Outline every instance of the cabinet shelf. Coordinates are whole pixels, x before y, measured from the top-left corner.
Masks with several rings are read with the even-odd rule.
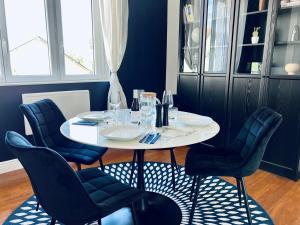
[[[253,15],[260,14],[267,14],[268,10],[267,9],[265,10],[254,11],[243,13],[241,13],[241,16]]]
[[[283,42],[279,41],[281,42],[275,42],[275,46],[279,46],[290,45],[300,45],[300,41],[281,41]]]
[[[255,44],[249,43],[247,44],[240,44],[239,47],[251,47],[260,46],[264,46],[264,43],[259,43]]]
[[[250,77],[257,78],[261,77],[261,74],[253,74],[255,73],[251,74],[251,72],[237,72],[237,71],[232,75],[235,77]]]
[[[199,46],[192,46],[194,47],[191,46],[189,47],[183,47],[184,50],[189,49],[199,49]]]
[[[202,21],[196,20],[198,21],[188,22],[183,23],[186,25],[191,25],[198,24]]]
[[[210,49],[219,48],[226,48],[229,46],[227,45],[217,45],[215,46],[209,46]]]

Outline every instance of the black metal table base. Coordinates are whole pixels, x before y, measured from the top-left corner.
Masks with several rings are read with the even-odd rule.
[[[156,193],[150,192],[146,192],[143,204],[140,202],[136,202],[133,206],[134,213],[130,208],[124,208],[102,219],[102,225],[180,225],[182,217],[181,211],[177,204],[174,201],[167,197]],[[145,208],[140,206],[145,204]]]
[[[140,205],[136,204],[135,209],[135,219],[137,225],[180,225],[182,217],[181,211],[177,204],[174,201],[167,197],[156,193],[151,192],[147,192],[144,200],[147,206],[143,209],[139,208]]]
[[[145,191],[144,199],[133,204],[132,209],[127,208],[122,209],[108,216],[102,220],[102,225],[180,225],[182,218],[181,211],[179,207],[174,201],[167,197],[153,192],[149,192]],[[138,167],[137,186],[140,190],[145,190],[144,171],[144,156],[145,150],[137,150],[137,163]],[[133,216],[132,213],[133,209],[134,211]]]

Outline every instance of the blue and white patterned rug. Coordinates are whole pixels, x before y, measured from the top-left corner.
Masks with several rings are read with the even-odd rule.
[[[217,177],[208,177],[201,187],[198,203],[195,213],[193,224],[198,225],[202,224],[217,225],[227,225],[231,224],[238,225],[248,224],[244,205],[240,206],[238,201],[237,188],[224,180]],[[145,176],[146,190],[159,193],[168,197],[175,201],[182,211],[182,225],[188,224],[189,212],[191,206],[191,202],[189,196],[192,180],[189,176],[185,175],[183,167],[180,167],[180,173],[176,174],[177,188],[176,192],[173,191],[171,181],[171,168],[170,164],[153,162],[147,162],[144,167],[145,169]],[[41,207],[39,211],[35,211],[36,203],[35,196],[32,196],[13,212],[4,223],[4,225],[10,225],[14,224],[29,225],[33,224],[37,225],[46,225],[50,223],[50,218]],[[250,197],[249,202],[251,210],[253,224],[268,225],[274,225],[267,212]],[[106,172],[110,174],[125,183],[129,182],[131,163],[119,163],[117,164],[111,164],[106,166]],[[134,185],[136,182],[136,173],[134,179]]]

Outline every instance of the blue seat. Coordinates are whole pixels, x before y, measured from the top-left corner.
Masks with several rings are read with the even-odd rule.
[[[67,161],[76,163],[79,171],[81,168],[81,164],[89,165],[95,163],[98,159],[103,171],[104,167],[102,160],[102,157],[107,150],[106,148],[92,146],[75,142],[68,139],[63,136],[60,131],[60,127],[66,120],[64,116],[56,104],[52,100],[48,99],[46,99],[30,104],[23,104],[19,106],[21,110],[28,120],[32,129],[35,143],[38,146],[48,147],[54,150],[64,157]]]
[[[185,170],[187,175],[194,176],[191,194],[191,198],[194,196],[189,225],[192,223],[193,215],[197,201],[197,197],[199,192],[199,188],[202,180],[206,177],[211,176],[230,176],[236,178],[239,198],[241,205],[241,193],[242,191],[249,224],[252,224],[250,210],[248,204],[247,195],[244,181],[244,177],[253,174],[259,167],[269,140],[280,125],[282,121],[282,116],[268,107],[262,107],[254,112],[245,123],[240,132],[231,145],[227,148],[214,148],[213,146],[202,144],[193,145],[187,154],[185,164]]]
[[[106,174],[97,168],[92,168],[74,172],[64,158],[55,151],[45,147],[36,147],[32,145],[23,137],[15,132],[10,131],[6,133],[5,141],[8,147],[12,152],[20,161],[29,177],[35,194],[37,199],[47,214],[52,217],[51,225],[54,225],[57,220],[62,223],[75,225],[89,223],[98,220],[98,224],[101,224],[101,218],[106,216],[141,199],[143,195],[142,191],[123,184],[114,178]]]

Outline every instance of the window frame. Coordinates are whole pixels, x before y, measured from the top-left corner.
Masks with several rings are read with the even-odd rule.
[[[93,35],[94,61],[94,69],[95,73],[91,74],[66,74],[65,70],[64,51],[61,9],[60,0],[44,0],[46,25],[48,38],[49,54],[49,59],[50,75],[12,75],[11,68],[6,24],[6,20],[4,4],[4,0],[0,0],[0,84],[5,85],[18,84],[53,83],[75,82],[102,81],[108,81],[109,77],[109,71],[105,57],[101,27],[99,6],[97,0],[89,0],[92,4],[91,12],[92,12]]]

